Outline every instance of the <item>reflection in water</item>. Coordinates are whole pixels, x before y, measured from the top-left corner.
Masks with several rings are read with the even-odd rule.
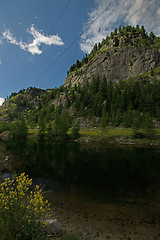
[[[42,141],[37,142],[29,141],[15,140],[5,144],[7,153],[10,157],[12,161],[10,161],[12,171],[19,172],[25,171],[31,177],[46,185],[46,189],[54,188],[58,190],[62,189],[71,193],[88,196],[101,199],[117,199],[120,197],[140,197],[145,196],[150,197],[155,195],[159,191],[160,185],[160,152],[157,148],[145,147],[141,148],[131,147],[110,146],[94,145],[81,145],[77,143],[49,143]]]

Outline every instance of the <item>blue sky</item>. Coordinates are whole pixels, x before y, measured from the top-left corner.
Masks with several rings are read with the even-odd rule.
[[[49,88],[58,87],[64,83],[67,71],[70,67],[77,59],[81,59],[85,53],[89,53],[95,43],[100,41],[108,35],[116,27],[127,24],[136,25],[144,25],[148,32],[153,31],[156,35],[160,35],[160,1],[154,0],[117,0],[113,1],[103,0],[13,0],[0,0],[0,103],[13,92],[17,92],[21,89],[30,87]],[[101,14],[108,5],[110,6],[103,14]]]

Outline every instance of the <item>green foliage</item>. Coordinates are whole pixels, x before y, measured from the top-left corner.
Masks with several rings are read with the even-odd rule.
[[[139,118],[138,114],[136,117],[135,115],[135,119],[134,117],[132,128],[133,128],[133,138],[144,138],[144,135],[140,129],[141,127],[141,123],[139,119]]]
[[[154,45],[160,49],[160,37],[155,37],[154,40]]]
[[[6,179],[0,186],[0,238],[4,240],[22,240],[20,239],[26,240],[33,239],[31,240],[41,239],[45,239],[43,228],[44,226],[43,220],[45,216],[49,211],[49,206],[48,201],[44,201],[41,190],[40,191],[39,186],[36,186],[34,191],[29,191],[32,184],[32,179],[29,179],[23,172],[21,175],[16,177],[14,180]]]
[[[1,122],[0,120],[0,133],[2,133],[4,131],[10,131],[11,127],[11,124],[7,122]]]
[[[74,139],[78,139],[80,136],[80,132],[79,134],[80,129],[80,125],[78,121],[76,124],[75,122],[73,126],[72,127],[71,134],[71,138]]]
[[[17,120],[11,124],[11,135],[16,138],[21,137],[19,138],[23,137],[21,138],[26,138],[28,134],[28,128],[24,119],[22,118],[21,120]]]
[[[119,40],[116,36],[114,39],[114,45],[115,47],[119,46]]]
[[[105,105],[104,107],[103,105],[101,120],[100,121],[101,135],[103,135],[104,131],[105,131],[107,126],[109,123],[109,116],[107,112],[106,111]]]
[[[150,139],[154,139],[156,135],[156,131],[155,126],[153,123],[152,119],[149,113],[146,113],[144,117],[142,126],[144,133],[145,137],[149,138]]]
[[[108,115],[106,119],[113,126],[117,126],[122,125],[125,127],[131,127],[136,125],[135,121],[139,121],[139,123],[142,123],[143,117],[146,112],[150,112],[152,118],[159,120],[160,116],[160,82],[156,79],[156,75],[154,77],[154,79],[149,79],[149,73],[148,76],[148,80],[145,76],[145,81],[143,81],[143,78],[139,77],[125,81],[121,81],[117,84],[113,84],[104,77],[104,79],[100,81],[99,76],[90,83],[87,82],[83,87],[73,88],[72,91],[66,92],[66,99],[71,99],[67,108],[74,107],[75,117],[82,117],[90,119],[100,118],[101,130],[105,124],[104,115],[104,108]],[[157,70],[154,70],[155,74]],[[141,125],[139,128],[141,128],[142,124]]]
[[[53,127],[51,123],[49,123],[46,129],[46,136],[47,140],[50,140],[48,141],[52,140],[54,134],[53,133]]]
[[[56,111],[54,124],[54,128],[53,133],[54,131],[54,136],[61,138],[67,138],[68,136],[67,131],[69,130],[71,123],[71,119],[70,115],[66,112],[65,112],[60,115],[58,113],[58,108]]]
[[[42,140],[44,138],[46,126],[45,121],[43,118],[40,118],[38,124],[39,128],[38,129],[38,135]]]

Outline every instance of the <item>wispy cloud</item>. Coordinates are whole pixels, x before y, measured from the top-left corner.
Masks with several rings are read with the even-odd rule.
[[[88,20],[84,28],[86,29],[87,25],[89,26],[82,36],[81,38],[80,47],[83,52],[89,53],[93,47],[95,43],[99,42],[113,31],[114,27],[119,27],[120,23],[122,25],[130,24],[134,26],[138,24],[140,25],[144,25],[147,31],[149,32],[153,31],[155,34],[160,35],[160,25],[157,23],[160,22],[160,1],[154,0],[149,1],[149,0],[115,0],[109,8],[92,24],[91,24],[100,14],[107,6],[111,1],[101,0],[95,0],[95,7],[88,15]],[[148,1],[148,5],[147,2]]]
[[[2,64],[2,60],[0,58],[0,64]]]
[[[19,44],[16,40],[15,38],[9,30],[5,30],[7,31],[3,32],[3,38],[7,40],[12,44],[19,45]]]
[[[13,35],[10,30],[7,30],[3,32],[3,38],[7,40],[10,43],[18,46],[22,49],[28,51],[32,54],[41,54],[42,52],[41,48],[40,50],[40,45],[44,44],[47,45],[56,45],[60,46],[64,44],[64,43],[61,38],[57,35],[55,35],[45,36],[42,31],[38,31],[33,24],[27,31],[29,33],[33,36],[33,41],[30,43],[26,43],[21,41],[17,41],[15,37]]]
[[[0,97],[0,106],[4,103],[5,99]]]

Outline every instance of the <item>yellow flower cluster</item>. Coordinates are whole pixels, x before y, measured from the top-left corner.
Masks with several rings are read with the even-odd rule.
[[[9,209],[9,206],[12,206],[14,202],[14,200],[17,200],[17,192],[14,191],[14,187],[15,185],[14,180],[10,180],[8,177],[0,186],[0,210],[4,209],[7,210]]]
[[[48,200],[44,201],[44,198],[42,194],[42,189],[41,191],[38,185],[36,185],[35,190],[33,193],[31,190],[30,195],[30,204],[28,205],[28,209],[32,209],[33,210],[35,214],[40,214],[38,215],[42,214],[47,211],[50,211],[50,207],[49,209],[50,203],[49,205]]]
[[[34,191],[30,191],[32,186],[32,180],[24,173],[22,173],[13,180],[7,179],[2,183],[0,185],[0,239],[15,239],[15,240],[22,239],[39,239],[39,236],[43,236],[44,233],[42,229],[43,225],[42,220],[49,211],[49,205],[48,201],[45,201],[39,186],[35,187]],[[15,236],[19,236],[17,239]],[[13,236],[9,238],[9,236]],[[35,238],[32,236],[36,236]]]
[[[29,179],[27,174],[27,176],[25,176],[25,173],[22,173],[21,175],[16,178],[17,186],[17,192],[19,193],[19,197],[21,197],[25,196],[25,195],[29,189],[32,184],[32,179]]]
[[[48,201],[44,201],[44,198],[40,189],[38,185],[36,185],[35,190],[34,192],[31,191],[29,195],[29,190],[32,184],[32,179],[29,179],[27,174],[26,176],[25,173],[22,173],[13,180],[11,180],[8,178],[1,184],[0,185],[0,211],[12,210],[18,207],[19,208],[26,208],[29,214],[30,209],[35,214],[41,215],[50,210]]]

